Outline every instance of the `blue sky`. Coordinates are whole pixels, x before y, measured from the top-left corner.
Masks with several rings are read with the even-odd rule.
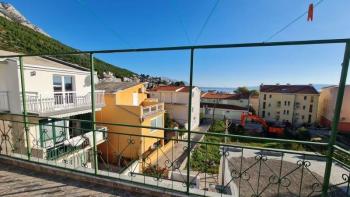
[[[309,4],[317,2],[312,0],[220,0],[216,8],[202,33],[198,36],[205,21],[217,0],[132,0],[128,1],[120,0],[111,1],[103,0],[62,0],[58,1],[36,0],[31,1],[15,0],[8,0],[31,21],[43,29],[53,37],[66,44],[81,50],[175,46],[195,44],[210,44],[256,42],[262,42],[282,27],[307,10]],[[195,85],[216,87],[255,86],[262,83],[267,84],[281,83],[304,84],[314,83],[331,84],[338,83],[344,47],[343,45],[333,45],[321,46],[278,47],[235,49],[197,51],[195,55],[195,72],[194,79]],[[313,22],[307,22],[305,16],[270,41],[277,41],[340,38],[350,38],[350,0],[324,0],[315,10]],[[99,57],[113,64],[121,66],[136,72],[188,81],[189,51],[163,52],[99,55]]]

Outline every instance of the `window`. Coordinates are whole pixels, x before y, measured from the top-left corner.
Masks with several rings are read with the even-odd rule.
[[[163,116],[159,116],[151,120],[151,127],[157,127],[161,128],[164,127],[163,124]],[[157,129],[151,129],[151,131],[155,131]]]
[[[152,119],[151,122],[151,127],[157,127],[157,119]],[[151,129],[154,130],[156,129]]]
[[[266,100],[266,94],[264,94],[264,100]]]
[[[272,98],[272,95],[269,95],[269,98]]]
[[[277,103],[277,107],[281,107],[281,101],[278,101]]]
[[[302,120],[306,119],[305,118],[304,114],[303,116],[302,114]]]
[[[63,91],[62,82],[62,77],[60,76],[53,76],[53,82],[54,92],[59,92]]]
[[[307,100],[307,96],[304,96],[304,100]]]
[[[268,107],[271,107],[271,103],[270,104],[269,102]]]
[[[284,109],[283,114],[286,114],[286,110],[285,111]]]
[[[289,115],[289,110],[287,110],[287,115]]]
[[[286,102],[285,100],[284,105],[287,106],[287,101]]]
[[[315,102],[314,101],[314,96],[311,96],[311,103]]]
[[[266,107],[266,102],[263,102],[263,109],[267,108]]]
[[[268,112],[268,116],[270,116],[270,112]]]
[[[59,143],[65,140],[66,140],[67,135],[66,134],[65,126],[65,121],[57,121],[50,119],[46,119],[42,120],[39,120],[40,140],[41,147],[46,148],[52,147],[57,143]]]
[[[303,110],[307,109],[306,108],[305,104],[303,107]]]
[[[73,77],[71,76],[64,76],[64,79],[65,91],[73,91]]]
[[[265,111],[262,111],[262,116],[264,119],[265,115]]]
[[[311,121],[312,115],[310,114],[308,117],[308,122],[310,125]]]
[[[312,112],[313,110],[313,105],[310,105],[309,110],[309,112]]]
[[[290,101],[288,101],[288,106],[290,106]]]
[[[53,88],[55,93],[54,94],[55,104],[57,105],[67,103],[73,103],[74,99],[74,95],[72,91],[73,91],[74,87],[73,80],[73,76],[69,76],[53,75]]]

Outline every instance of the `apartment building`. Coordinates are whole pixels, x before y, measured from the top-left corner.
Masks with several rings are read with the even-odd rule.
[[[96,113],[96,120],[100,122],[113,123],[118,123],[113,125],[108,125],[109,134],[107,142],[100,145],[98,148],[101,152],[104,159],[110,163],[120,164],[121,160],[133,160],[142,157],[145,153],[150,152],[156,148],[164,145],[164,132],[163,130],[152,129],[148,128],[141,128],[142,126],[149,127],[164,127],[164,103],[160,102],[156,99],[147,98],[146,89],[144,83],[132,82],[105,82],[97,84],[96,89],[105,91],[105,107],[100,111]],[[119,123],[129,125],[133,125],[136,127],[128,127],[117,124]]]
[[[150,97],[158,99],[161,102],[165,102],[165,109],[169,115],[171,119],[175,120],[177,122],[182,125],[187,129],[188,127],[188,123],[189,95],[189,86],[159,86],[150,90]],[[200,98],[201,92],[198,87],[193,87],[192,90],[191,118],[191,129],[195,129],[199,126],[200,116]]]
[[[259,116],[263,118],[268,121],[281,122],[288,122],[295,126],[298,126],[304,124],[310,124],[314,123],[317,119],[317,113],[319,93],[312,85],[260,85],[259,104]]]
[[[249,102],[248,97],[237,94],[233,94],[213,92],[206,92],[201,95],[201,113],[203,117],[208,118],[220,119],[221,120],[225,118],[235,120],[240,120],[241,114],[244,112],[248,112],[248,108]]]
[[[327,127],[331,127],[332,122],[334,115],[335,106],[338,92],[338,86],[329,86],[331,87],[326,87],[321,90],[319,99],[318,112],[318,116],[319,123],[323,126]],[[341,132],[350,132],[350,85],[346,85],[343,100],[338,129]]]
[[[259,110],[259,95],[253,95],[249,97],[249,105],[257,114]]]
[[[22,154],[26,154],[27,150],[30,150],[32,157],[59,162],[63,162],[78,167],[84,166],[88,167],[93,165],[92,158],[93,133],[91,130],[93,126],[89,123],[79,121],[82,120],[91,120],[91,99],[90,71],[80,66],[52,58],[44,57],[25,57],[23,58],[26,105],[27,112],[31,115],[28,119],[29,123],[28,138],[28,144],[26,138],[22,116],[16,116],[12,114],[23,114],[22,104],[21,83],[19,64],[18,58],[4,58],[0,59],[0,110],[2,118],[9,121],[5,121],[0,124],[2,135],[7,135],[4,131],[11,131],[12,136],[6,138],[12,149],[5,149],[1,146],[0,150],[11,150],[15,153]],[[100,111],[104,104],[103,90],[96,93],[96,111]],[[96,140],[97,144],[104,142],[104,132],[96,132]],[[16,53],[5,51],[0,51],[0,55],[16,55]],[[20,139],[22,140],[11,141],[11,139]],[[98,128],[105,131],[105,127]],[[76,119],[74,120],[64,120],[66,119]]]

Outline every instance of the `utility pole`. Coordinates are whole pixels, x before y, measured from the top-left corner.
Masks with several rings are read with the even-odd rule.
[[[226,146],[222,146],[222,171],[221,180],[222,186],[221,190],[223,190],[220,192],[223,192],[225,183],[225,175],[226,167],[225,163],[226,164],[225,160],[226,154]],[[224,141],[224,145],[227,144],[227,136],[226,136],[228,133],[229,121],[224,115],[225,129],[225,134]]]
[[[218,103],[218,99],[217,98],[215,102],[214,100],[214,104],[212,116],[212,127],[214,124],[215,116],[215,112],[216,104]]]

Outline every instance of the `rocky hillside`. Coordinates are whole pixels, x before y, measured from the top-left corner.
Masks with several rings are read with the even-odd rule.
[[[9,20],[14,21],[30,28],[38,32],[50,37],[48,34],[38,27],[29,21],[17,10],[11,4],[3,2],[0,2],[0,16],[4,17]]]
[[[14,7],[9,4],[5,3],[0,3],[0,26],[0,49],[10,51],[24,53],[55,53],[77,51],[77,49],[72,48],[50,37],[43,31],[38,27],[29,22],[26,18],[21,15]],[[95,61],[95,67],[100,77],[103,72],[112,72],[115,76],[120,77],[130,77],[134,75],[134,73],[126,69],[121,68],[105,62],[96,58]],[[67,55],[65,56],[56,56],[56,58],[83,66],[89,68],[89,57],[86,55]]]

